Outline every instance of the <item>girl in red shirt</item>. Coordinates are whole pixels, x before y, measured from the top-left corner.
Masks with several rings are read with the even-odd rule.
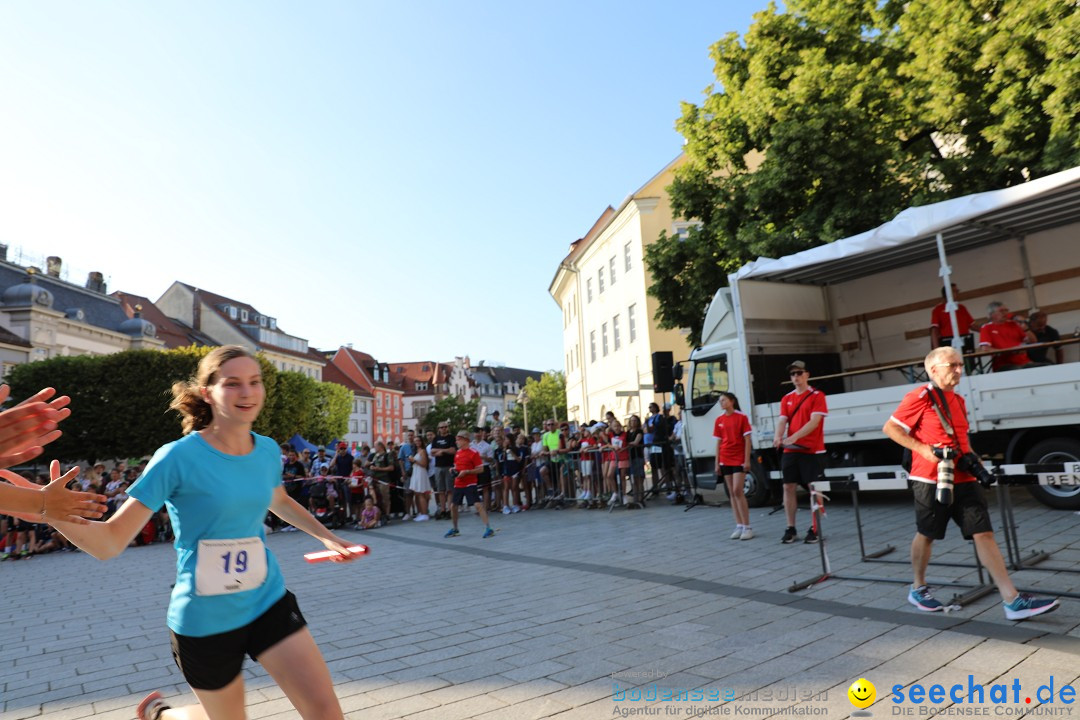
[[[717,440],[716,457],[716,474],[723,479],[731,504],[736,526],[730,539],[749,540],[754,536],[750,524],[748,505],[744,491],[746,471],[750,463],[752,443],[752,429],[747,416],[740,411],[738,400],[734,394],[727,392],[721,392],[720,405],[723,412],[717,419],[714,426],[714,436]]]

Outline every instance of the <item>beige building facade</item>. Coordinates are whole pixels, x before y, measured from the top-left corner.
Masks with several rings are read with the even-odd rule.
[[[690,352],[685,331],[660,329],[656,325],[657,300],[646,293],[653,279],[644,264],[644,248],[657,240],[661,231],[681,235],[691,224],[674,218],[666,188],[673,182],[675,169],[686,160],[682,154],[630,196],[617,209],[607,208],[584,238],[573,243],[569,253],[561,263],[548,290],[563,312],[564,367],[567,380],[567,408],[570,421],[585,422],[601,419],[609,410],[622,419],[637,413],[644,419],[649,403],[671,399],[653,392],[652,352],[671,351],[675,361],[685,360]]]

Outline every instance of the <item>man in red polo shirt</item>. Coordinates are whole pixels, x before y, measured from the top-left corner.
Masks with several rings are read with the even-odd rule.
[[[973,540],[979,560],[988,571],[1001,594],[1007,619],[1019,620],[1055,610],[1059,601],[1019,593],[1012,582],[994,536],[983,489],[973,476],[957,467],[954,472],[954,500],[947,505],[937,501],[935,494],[939,460],[933,448],[949,447],[960,453],[971,453],[965,400],[955,390],[962,376],[964,365],[961,355],[953,348],[943,347],[930,351],[923,364],[932,383],[909,391],[882,429],[891,440],[912,452],[911,480],[915,503],[917,529],[911,548],[914,582],[909,592],[908,601],[922,611],[943,611],[946,607],[932,595],[925,578],[933,541],[943,539],[950,518],[959,526],[964,538]]]
[[[487,511],[479,496],[477,489],[478,478],[485,466],[484,460],[478,452],[470,447],[470,433],[466,430],[462,430],[457,433],[456,439],[457,449],[454,459],[455,476],[451,512],[452,527],[443,537],[450,538],[459,536],[458,521],[459,506],[464,502],[477,508],[485,527],[482,538],[489,538],[495,534],[489,523]]]
[[[799,537],[795,527],[797,505],[796,486],[801,484],[809,491],[811,483],[819,479],[822,474],[825,449],[823,434],[823,422],[828,413],[825,394],[809,386],[809,373],[804,362],[798,359],[788,366],[789,374],[795,389],[783,397],[774,438],[774,447],[783,449],[781,464],[783,488],[783,500],[788,525],[781,543],[788,544],[795,542]],[[805,543],[818,543],[818,536],[812,525],[804,539]]]
[[[1023,344],[1037,342],[1033,333],[1011,318],[1008,307],[1000,302],[991,302],[988,306],[989,321],[980,329],[979,350],[1019,348],[1017,352],[996,354],[992,360],[992,370],[997,372],[1022,368],[1031,365],[1030,357],[1020,348]]]

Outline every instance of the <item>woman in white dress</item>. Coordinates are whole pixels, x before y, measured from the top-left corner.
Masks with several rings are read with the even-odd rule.
[[[415,521],[427,521],[429,517],[427,513],[432,489],[430,484],[428,468],[429,460],[427,452],[423,444],[418,442],[416,446],[416,452],[410,459],[413,467],[408,489],[413,493]]]

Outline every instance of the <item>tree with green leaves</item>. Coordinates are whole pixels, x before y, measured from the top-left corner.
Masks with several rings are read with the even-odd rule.
[[[871,229],[906,207],[1005,186],[1080,164],[1080,69],[1075,57],[1075,39],[1080,31],[1080,5],[1052,0],[854,0],[789,0],[783,13],[773,3],[757,14],[745,37],[731,33],[710,48],[717,81],[700,106],[684,102],[677,128],[686,140],[687,163],[678,168],[669,192],[675,214],[701,223],[684,239],[663,232],[644,257],[654,280],[649,292],[659,299],[658,323],[661,328],[689,327],[691,344],[698,344],[706,305],[729,272],[758,257],[779,257]]]
[[[563,371],[549,371],[541,376],[539,381],[533,378],[527,378],[523,391],[527,397],[527,410],[530,424],[536,426],[545,418],[567,419],[566,380]],[[511,426],[525,426],[525,408],[522,403],[517,403],[506,417]]]
[[[436,431],[440,422],[448,422],[452,434],[462,429],[471,430],[477,423],[477,417],[479,409],[479,399],[475,398],[467,402],[455,395],[448,395],[434,403],[432,407],[424,416],[418,424],[418,430],[425,432],[429,430]]]
[[[200,360],[214,348],[191,347],[165,351],[148,350],[126,351],[104,356],[58,357],[17,366],[7,377],[14,403],[47,386],[71,397],[72,415],[61,424],[62,436],[48,447],[47,456],[69,461],[147,456],[162,445],[181,437],[180,416],[169,409],[172,383],[193,378]],[[265,406],[254,426],[255,431],[283,442],[297,432],[318,442],[327,442],[346,433],[352,397],[347,389],[328,383],[321,383],[299,373],[280,372],[258,354],[266,396]]]

